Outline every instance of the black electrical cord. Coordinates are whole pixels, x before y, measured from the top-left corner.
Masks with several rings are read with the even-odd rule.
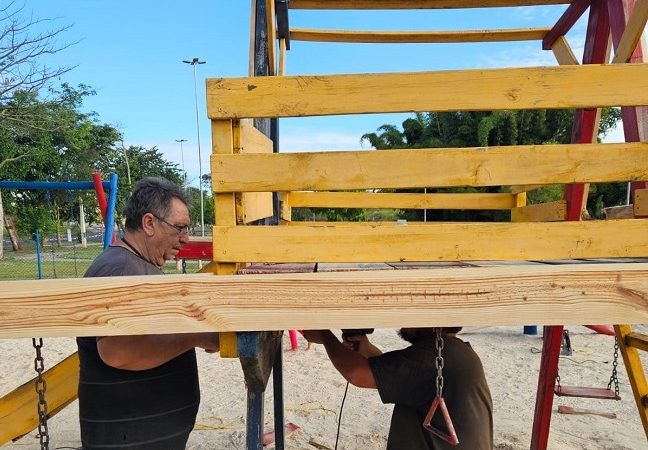
[[[349,386],[349,382],[347,381],[343,397],[340,408],[340,411],[338,417],[338,424],[336,437],[335,446],[335,450],[337,450],[339,437],[340,433],[340,428],[342,416],[342,413]]]

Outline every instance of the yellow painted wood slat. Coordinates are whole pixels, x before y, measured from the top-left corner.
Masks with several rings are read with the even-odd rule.
[[[635,49],[640,41],[648,18],[648,1],[644,0],[639,0],[634,3],[633,10],[628,18],[626,28],[620,40],[614,57],[611,63],[625,63],[629,62]]]
[[[545,187],[545,185],[539,184],[537,185],[517,185],[511,186],[511,193],[514,194],[524,193],[538,189]]]
[[[635,217],[648,217],[648,189],[637,189],[634,193],[634,197],[633,208]]]
[[[276,75],[276,48],[277,40],[275,16],[275,0],[266,0],[266,14],[268,57],[268,73],[271,75]]]
[[[648,179],[648,143],[617,143],[613,144],[577,144],[449,149],[428,149],[373,151],[231,155],[213,154],[211,159],[212,185],[214,192],[282,192],[312,190],[318,191],[387,188],[423,188],[428,187],[491,186],[585,182],[605,182],[631,180],[639,181]]]
[[[567,4],[572,0],[291,0],[287,3],[290,9],[329,9],[333,10],[356,9],[433,9],[466,8],[506,7],[525,6],[544,5]]]
[[[529,205],[517,208],[511,209],[511,220],[517,222],[547,222],[562,221],[566,220],[567,210],[566,201],[561,200],[559,201],[551,202],[540,204]]]
[[[273,206],[272,193],[268,192],[244,192],[236,196],[237,208],[237,214],[241,219],[242,223],[246,224],[269,217],[273,216]],[[240,132],[235,134],[234,145],[234,153],[256,153],[273,154],[273,142],[257,129],[249,121],[241,121],[239,128]]]
[[[207,80],[207,113],[211,119],[316,116],[325,115],[428,111],[488,110],[560,108],[586,108],[606,106],[648,106],[648,63],[638,64],[592,65],[522,68],[400,73],[323,75],[243,78],[211,78]]]
[[[645,257],[648,253],[648,219],[574,222],[524,223],[429,223],[425,226],[376,227],[372,226],[309,226],[213,227],[214,257],[216,261],[284,262],[382,262],[417,261],[520,260],[633,257]]]
[[[624,361],[628,376],[629,383],[630,383],[647,440],[648,438],[648,384],[642,363],[637,349],[629,346],[626,343],[625,337],[629,335],[632,331],[630,325],[614,325],[620,352],[621,352]]]
[[[568,42],[564,36],[560,36],[554,43],[552,46],[552,50],[556,58],[557,62],[561,65],[579,65],[579,62],[572,50]]]
[[[476,42],[495,42],[541,40],[552,28],[533,28],[478,30],[448,31],[369,31],[343,30],[318,29],[290,28],[290,41],[336,42],[355,43],[453,43]]]
[[[641,350],[648,352],[648,335],[642,333],[632,332],[628,334],[627,333],[626,337],[626,345]]]
[[[6,281],[0,294],[0,337],[128,335],[210,331],[262,331],[279,329],[380,328],[451,326],[458,323],[467,326],[521,325],[528,323],[543,325],[618,322],[648,323],[648,266],[644,264],[525,265],[519,266],[440,268],[436,269],[222,276],[200,275],[170,275],[162,277],[114,277],[70,280]]]
[[[514,195],[505,193],[431,193],[427,194],[405,193],[378,193],[356,192],[294,192],[286,193],[285,200],[291,207],[345,208],[384,209],[457,209],[480,210],[505,210],[513,208],[515,204]]]
[[[38,396],[35,389],[35,379],[29,381],[0,399],[0,446],[35,429],[38,424],[38,416],[37,412]],[[79,363],[78,354],[74,353],[43,373],[46,385],[46,398],[48,406],[48,418],[52,417],[70,403],[76,399],[79,379]]]

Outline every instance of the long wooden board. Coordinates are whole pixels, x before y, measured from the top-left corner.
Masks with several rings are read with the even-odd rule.
[[[591,264],[551,266],[547,265],[352,272],[308,273],[297,274],[214,276],[207,274],[63,280],[6,281],[0,294],[0,337],[107,335],[207,331],[249,331],[253,330],[441,326],[521,325],[525,324],[648,323],[648,264]]]
[[[607,106],[648,106],[648,63],[638,64],[594,65],[472,70],[374,74],[354,74],[240,78],[212,78],[207,80],[207,112],[210,119],[287,117],[375,113],[430,111],[488,110],[562,108],[587,108]],[[380,101],[376,101],[376,94],[380,92]]]
[[[515,207],[514,195],[506,193],[431,193],[427,194],[421,193],[382,193],[360,192],[310,192],[296,191],[287,193],[283,197],[287,205],[291,207],[350,208],[356,208],[377,209],[381,208],[400,209],[463,209],[486,210],[507,210]]]
[[[571,0],[291,0],[288,3],[289,8],[294,9],[432,9],[465,8],[506,7],[562,4],[569,3]]]
[[[424,226],[339,226],[303,226],[213,227],[214,260],[226,262],[376,262],[431,261],[568,259],[610,257],[644,257],[648,255],[648,219],[632,219],[634,220],[531,223],[429,223]]]
[[[290,33],[291,41],[335,42],[358,43],[452,43],[475,42],[496,42],[542,40],[550,28],[491,29],[479,30],[447,31],[367,31],[345,30],[317,29],[291,28]]]
[[[447,149],[428,149],[372,151],[231,155],[225,154],[211,154],[212,186],[215,192],[329,190],[350,190],[354,189],[521,185],[584,182],[604,182],[648,179],[648,143],[619,143],[615,144],[578,144]]]

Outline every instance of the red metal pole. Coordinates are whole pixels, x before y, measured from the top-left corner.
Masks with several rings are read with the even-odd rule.
[[[563,325],[545,327],[543,337],[543,348],[542,352],[530,449],[535,450],[546,450],[548,444],[554,393],[556,377],[558,373],[558,362],[562,339]],[[593,0],[590,9],[583,59],[583,64],[602,64],[607,62],[610,25],[606,0]],[[596,122],[597,113],[596,109],[577,110],[575,117],[572,135],[571,143],[591,143],[596,141]],[[564,198],[567,202],[567,220],[574,221],[579,221],[587,199],[587,186],[583,182],[564,186]]]
[[[100,209],[101,215],[105,223],[107,208],[107,201],[103,187],[101,175],[99,172],[92,172],[92,179],[98,202]]]

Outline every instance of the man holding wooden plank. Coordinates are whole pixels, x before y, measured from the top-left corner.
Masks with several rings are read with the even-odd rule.
[[[394,403],[394,407],[387,445],[387,450],[429,450],[448,449],[493,450],[493,436],[492,401],[480,359],[469,344],[456,337],[461,327],[439,329],[431,328],[402,328],[399,333],[401,337],[412,345],[404,349],[384,353],[370,342],[365,334],[345,333],[342,343],[330,330],[304,331],[304,335],[308,341],[323,344],[334,366],[348,382],[356,386],[377,389],[383,403]],[[443,417],[447,411],[449,418]]]
[[[183,450],[196,419],[200,397],[195,348],[202,348],[209,352],[219,351],[218,333],[195,333],[188,334],[92,337],[77,337],[80,362],[79,401],[81,437],[84,450],[105,449],[152,450],[156,449]],[[86,273],[86,277],[149,275],[162,275],[161,266],[177,255],[182,244],[188,241],[188,227],[190,223],[188,202],[181,188],[166,180],[159,178],[145,178],[136,184],[124,211],[126,232],[123,238],[108,248],[95,260]]]

